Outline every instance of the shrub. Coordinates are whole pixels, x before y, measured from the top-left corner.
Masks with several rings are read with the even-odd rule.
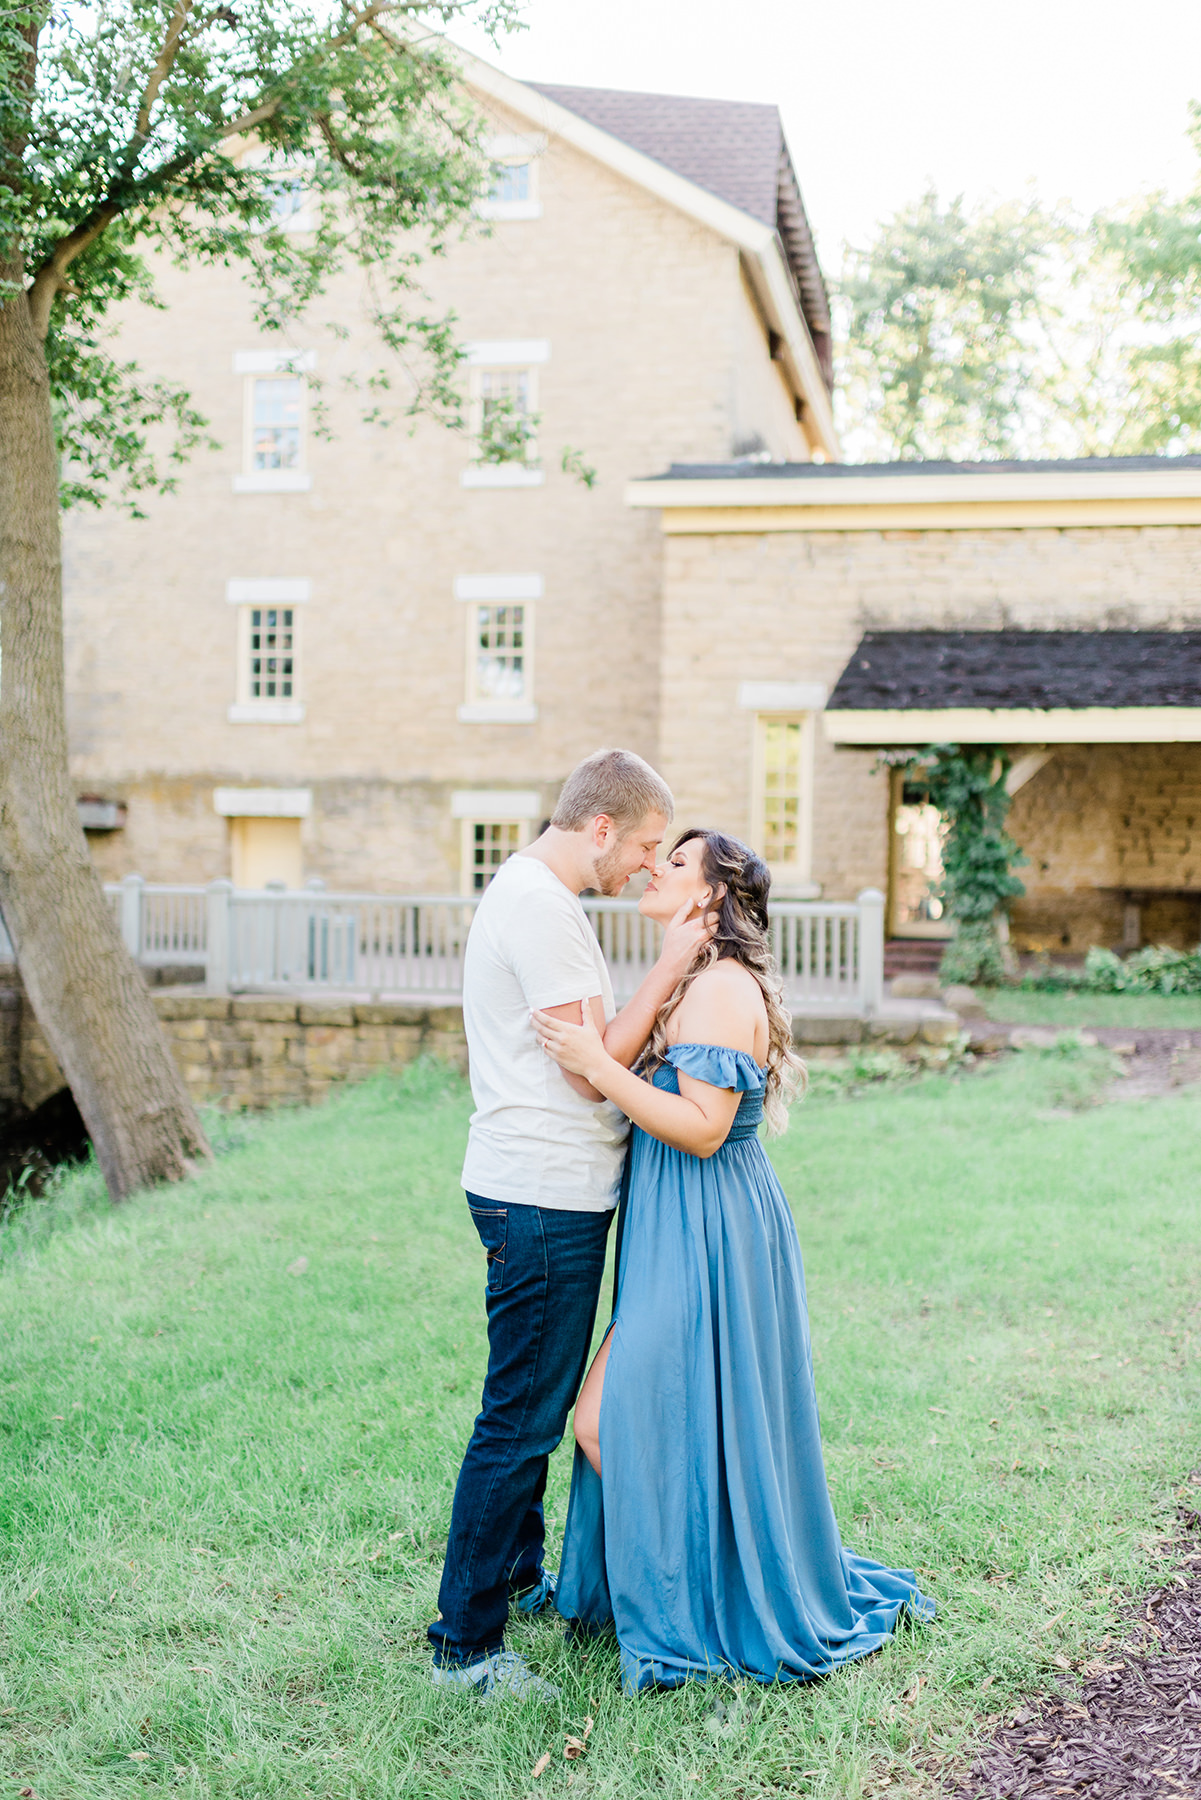
[[[1124,960],[1112,951],[1098,947],[1089,950],[1083,969],[1068,969],[1049,964],[1023,974],[1016,986],[1033,991],[1072,991],[1096,993],[1133,993],[1167,995],[1201,994],[1201,950],[1186,953],[1161,945],[1145,947]]]

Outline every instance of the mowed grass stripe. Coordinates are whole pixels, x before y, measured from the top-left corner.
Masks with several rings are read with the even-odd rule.
[[[758,1796],[780,1791],[837,1796],[931,1788],[936,1759],[959,1753],[985,1714],[1103,1646],[1123,1596],[1155,1580],[1156,1551],[1198,1450],[1197,1096],[1186,1091],[1155,1103],[1089,1106],[1104,1062],[1072,1052],[1016,1058],[999,1072],[803,1106],[774,1154],[802,1232],[829,1472],[844,1537],[862,1552],[918,1569],[942,1609],[934,1628],[905,1632],[876,1659],[808,1689],[702,1689],[622,1699],[611,1645],[572,1651],[553,1622],[521,1623],[511,1641],[564,1688],[559,1707],[494,1708],[435,1694],[428,1684],[423,1628],[433,1614],[451,1490],[478,1399],[484,1357],[482,1256],[457,1184],[469,1099],[455,1077],[430,1065],[344,1093],[322,1110],[219,1123],[221,1159],[192,1183],[109,1210],[91,1169],[72,1174],[51,1204],[27,1207],[0,1234],[0,1773],[51,1800],[133,1794],[506,1800],[531,1794]],[[566,1444],[553,1460],[547,1510],[560,1532],[570,1465]],[[591,1713],[596,1722],[582,1762],[561,1753]]]

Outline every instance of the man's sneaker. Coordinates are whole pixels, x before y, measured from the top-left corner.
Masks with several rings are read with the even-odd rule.
[[[538,1614],[547,1608],[553,1606],[557,1589],[557,1574],[551,1571],[543,1570],[539,1584],[528,1590],[516,1599],[515,1604],[518,1611],[524,1615],[531,1616]]]
[[[523,1657],[514,1652],[500,1651],[467,1665],[433,1666],[432,1679],[435,1686],[465,1692],[473,1692],[485,1702],[501,1699],[534,1700],[549,1703],[561,1697],[559,1688],[535,1674]]]

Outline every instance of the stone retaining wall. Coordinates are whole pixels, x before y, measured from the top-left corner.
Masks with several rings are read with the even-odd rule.
[[[310,1002],[288,997],[240,996],[231,998],[157,991],[151,996],[174,1055],[196,1102],[215,1102],[232,1109],[261,1109],[283,1104],[314,1104],[339,1082],[364,1078],[383,1067],[400,1068],[423,1053],[437,1055],[465,1069],[467,1055],[460,1008],[393,1003]],[[0,991],[0,1124],[39,1105],[66,1084],[23,992],[14,987]]]
[[[308,1001],[286,996],[221,996],[162,990],[152,992],[153,1003],[194,1100],[236,1109],[261,1109],[283,1104],[313,1104],[323,1099],[334,1084],[366,1077],[383,1067],[400,1068],[422,1054],[434,1054],[466,1070],[467,1058],[461,1006],[398,1002]],[[15,982],[0,989],[0,1124],[34,1108],[66,1085],[25,995]],[[799,1048],[889,1042],[916,1053],[918,1046],[947,1043],[959,1029],[959,1017],[933,1003],[920,1012],[865,1021],[853,1018],[797,1019],[795,1028]]]

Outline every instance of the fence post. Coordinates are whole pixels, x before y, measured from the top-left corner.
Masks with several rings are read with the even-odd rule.
[[[206,991],[213,994],[224,994],[228,992],[230,955],[230,918],[233,883],[222,879],[209,883],[206,892]]]
[[[125,877],[121,883],[120,927],[123,941],[132,958],[138,961],[142,947],[142,909],[144,881],[140,875],[132,874]]]
[[[885,896],[879,889],[869,888],[857,894],[859,941],[859,995],[861,1012],[867,1018],[880,1011],[883,999],[884,965],[884,924]]]

